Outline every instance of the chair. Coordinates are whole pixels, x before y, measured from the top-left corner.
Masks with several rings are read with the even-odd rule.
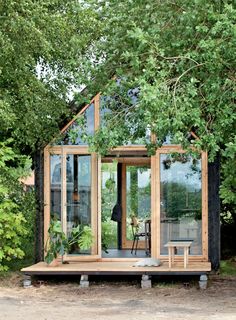
[[[151,219],[146,219],[145,222],[145,252],[147,256],[151,256]]]
[[[133,254],[133,250],[136,256],[138,245],[138,243],[141,237],[145,237],[146,235],[145,231],[140,231],[140,223],[137,218],[138,217],[133,216],[131,219],[131,224],[133,237],[133,241],[132,245],[131,254]]]

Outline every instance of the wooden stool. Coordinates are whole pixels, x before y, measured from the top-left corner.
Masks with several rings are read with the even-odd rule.
[[[184,266],[185,270],[187,268],[189,251],[190,247],[192,243],[192,241],[169,241],[169,242],[164,245],[164,246],[168,248],[169,266],[170,269],[173,261],[174,264],[175,250],[178,248],[183,248],[184,250]]]

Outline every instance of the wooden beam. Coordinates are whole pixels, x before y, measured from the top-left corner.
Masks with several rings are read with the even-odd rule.
[[[62,151],[67,153],[70,154],[90,154],[88,146],[81,146],[73,145],[75,146],[69,145],[71,146],[68,145],[64,146],[57,146],[49,147],[48,149],[51,154],[62,154]]]
[[[101,158],[99,155],[97,160],[98,162],[97,167],[98,167],[97,186],[97,208],[97,221],[98,219],[97,225],[98,223],[97,227],[98,251],[98,256],[101,257],[102,255],[102,245],[101,241],[102,233],[102,226],[101,221],[102,223],[101,208],[101,195],[102,189],[101,191],[102,186],[101,167]]]
[[[129,146],[120,146],[113,149],[110,151],[116,151],[114,152],[121,151],[146,151],[147,153],[147,148],[143,145],[131,145]]]
[[[50,154],[48,148],[45,148],[44,151],[44,247],[46,250],[46,246],[48,237],[48,231],[50,223]],[[44,250],[44,255],[46,255],[46,253]]]
[[[97,94],[94,98],[95,114],[94,125],[94,129],[95,131],[99,129],[100,121],[100,94]]]
[[[157,189],[158,188],[157,183],[158,185],[157,174],[157,162],[158,160],[156,155],[155,155],[151,157],[151,255],[154,259],[159,257],[159,249],[160,244],[158,240],[159,235],[158,234],[158,223],[157,218],[158,220],[158,214],[157,210],[159,201]]]
[[[62,178],[61,187],[61,213],[62,215],[61,219],[62,223],[62,228],[63,232],[67,235],[67,181],[66,177],[67,167],[66,155],[67,157],[66,148],[63,148],[62,151],[62,157],[61,174]]]
[[[150,157],[129,157],[131,158],[123,157],[104,157],[106,158],[102,158],[102,163],[110,163],[114,162],[127,164],[134,165],[150,165]]]
[[[199,140],[199,137],[192,131],[190,132],[193,137],[197,140]]]
[[[156,217],[156,231],[157,237],[156,241],[157,245],[157,257],[160,257],[161,235],[161,222],[160,224],[161,218],[160,206],[161,196],[160,190],[161,182],[161,174],[160,169],[161,171],[160,164],[160,155],[159,151],[156,155],[156,178],[156,199],[155,203]]]
[[[91,214],[91,226],[93,233],[94,237],[94,241],[91,250],[91,255],[97,255],[98,251],[98,172],[97,159],[97,155],[96,153],[92,153],[91,158]]]
[[[202,152],[202,246],[203,256],[205,261],[208,261],[208,159],[207,154],[206,152]]]

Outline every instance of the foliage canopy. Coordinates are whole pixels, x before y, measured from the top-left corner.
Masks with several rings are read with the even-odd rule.
[[[86,59],[92,40],[95,36],[96,25],[95,14],[91,9],[81,5],[78,0],[45,0],[41,1],[27,0],[3,0],[0,4],[0,118],[1,125],[0,130],[0,270],[6,268],[7,261],[17,258],[22,258],[24,254],[22,249],[25,245],[26,228],[32,230],[34,205],[34,201],[30,201],[30,196],[24,192],[19,180],[29,170],[29,159],[23,155],[31,154],[45,145],[58,130],[63,118],[67,117],[75,105],[70,104],[69,96],[72,88],[80,85],[82,75],[80,71],[81,61]],[[32,241],[32,234],[28,235]],[[87,54],[85,48],[89,48]]]
[[[41,1],[25,0],[15,1],[14,0],[1,1],[0,8],[0,44],[1,48],[0,59],[0,72],[1,76],[0,85],[0,118],[1,124],[0,133],[1,139],[12,136],[15,144],[26,152],[38,148],[50,140],[51,136],[59,129],[62,119],[69,116],[71,105],[68,109],[70,92],[74,86],[79,87],[81,83],[80,62],[86,58],[85,48],[90,48],[92,40],[95,36],[96,20],[93,11],[80,5],[78,0],[45,0]]]
[[[236,34],[235,29],[236,11],[232,1],[209,1],[197,0],[189,2],[185,0],[177,1],[108,1],[101,1],[97,2],[89,1],[100,12],[100,18],[104,20],[101,32],[103,41],[99,38],[94,54],[101,63],[90,66],[94,72],[95,84],[100,86],[101,91],[105,83],[109,83],[105,94],[115,97],[115,105],[112,110],[109,130],[105,128],[99,132],[94,144],[98,149],[126,143],[130,140],[130,136],[136,138],[143,137],[147,127],[157,136],[156,146],[161,145],[167,135],[171,135],[174,142],[182,144],[185,148],[191,143],[198,148],[209,151],[211,160],[219,150],[224,149],[225,143],[234,142],[236,113],[235,106],[235,70]],[[138,98],[136,104],[126,93],[135,88]],[[192,130],[200,139],[190,140],[189,134]],[[113,74],[119,79],[119,86],[111,78]]]
[[[199,150],[208,150],[210,162],[215,158],[216,154],[221,154],[222,172],[221,194],[226,207],[230,205],[230,212],[235,213],[236,194],[234,172],[235,165],[236,93],[236,62],[235,58],[236,46],[236,6],[233,0],[210,1],[198,0],[162,1],[140,0],[118,1],[112,0],[108,1],[102,0],[98,2],[90,0],[89,4],[99,12],[102,23],[100,31],[101,35],[95,46],[94,61],[100,61],[89,66],[89,74],[94,76],[93,87],[97,87],[106,97],[113,97],[107,104],[111,111],[107,117],[107,125],[100,129],[91,143],[94,149],[104,153],[110,148],[128,143],[144,137],[147,129],[155,134],[157,138],[154,142],[146,142],[151,153],[157,147],[162,145],[167,135],[171,136],[172,142],[180,144],[187,150],[191,143]],[[194,133],[199,139],[190,136],[190,132]],[[113,75],[118,80],[114,82]]]

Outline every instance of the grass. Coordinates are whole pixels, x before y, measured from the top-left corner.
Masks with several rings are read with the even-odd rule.
[[[225,260],[221,261],[220,266],[220,274],[224,276],[236,276],[236,258],[228,260]]]

